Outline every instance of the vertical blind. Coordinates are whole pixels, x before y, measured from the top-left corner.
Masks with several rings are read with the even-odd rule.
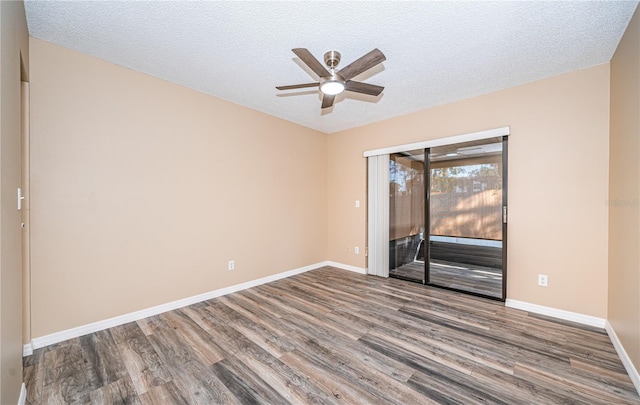
[[[368,157],[368,266],[367,273],[383,277],[389,277],[389,154]]]

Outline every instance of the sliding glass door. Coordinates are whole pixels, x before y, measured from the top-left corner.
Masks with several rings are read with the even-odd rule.
[[[430,227],[428,253],[428,283],[432,285],[503,299],[504,276],[503,247],[504,238],[503,207],[506,207],[504,188],[503,141],[500,137],[486,140],[431,148],[429,156],[429,203],[428,207]]]
[[[507,176],[506,153],[507,137],[497,137],[480,140],[389,154],[389,232],[388,236],[389,276],[502,300],[506,299],[506,184]]]

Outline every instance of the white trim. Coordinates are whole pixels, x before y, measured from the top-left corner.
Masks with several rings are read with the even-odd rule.
[[[520,301],[511,299],[507,299],[504,306],[557,318],[600,328],[605,328],[606,319],[558,309]]]
[[[421,149],[452,144],[472,141],[510,135],[510,126],[470,133],[425,141],[414,143],[395,146],[380,149],[365,151],[363,154],[364,157],[368,157],[407,151],[417,149]]]
[[[358,268],[351,266],[343,265],[331,262],[322,262],[291,270],[254,280],[205,293],[152,307],[100,321],[66,330],[35,338],[31,342],[24,345],[23,350],[23,355],[37,349],[67,340],[78,337],[141,319],[211,299],[295,275],[329,265],[333,265],[343,269],[361,272],[363,270],[353,270]]]
[[[631,359],[624,348],[617,335],[613,327],[608,320],[605,323],[605,328],[611,340],[613,345],[625,368],[631,380],[640,395],[640,374],[634,365]]]
[[[27,357],[33,354],[33,346],[31,342],[30,342],[23,345],[23,357]]]
[[[19,397],[18,401],[18,405],[24,405],[26,402],[26,387],[25,383],[22,383]]]
[[[331,261],[327,261],[325,265],[330,266],[344,270],[346,270],[362,274],[367,274],[367,269],[365,268],[358,267],[344,264],[336,262]]]

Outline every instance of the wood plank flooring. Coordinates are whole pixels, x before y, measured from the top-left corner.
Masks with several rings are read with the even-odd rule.
[[[23,360],[28,404],[401,404],[640,404],[640,400],[605,331],[555,320],[505,307],[500,303],[393,279],[382,279],[327,267],[39,349]]]
[[[484,295],[498,298],[502,298],[502,270],[500,269],[469,264],[445,261],[432,259],[430,264],[431,268],[430,277],[430,282],[436,285]],[[394,269],[390,269],[390,275],[420,281],[424,279],[424,262],[415,261]]]

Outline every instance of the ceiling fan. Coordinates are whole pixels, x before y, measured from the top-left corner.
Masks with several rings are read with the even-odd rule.
[[[314,72],[320,77],[319,82],[301,84],[284,86],[275,86],[279,90],[288,90],[313,87],[318,87],[323,94],[321,109],[332,107],[336,96],[344,91],[348,91],[375,96],[379,95],[384,89],[384,87],[351,80],[354,77],[370,69],[387,59],[382,52],[376,48],[360,58],[338,71],[335,70],[340,61],[341,56],[339,52],[335,51],[329,51],[324,54],[324,60],[327,68],[320,63],[306,48],[296,48],[291,50]]]

